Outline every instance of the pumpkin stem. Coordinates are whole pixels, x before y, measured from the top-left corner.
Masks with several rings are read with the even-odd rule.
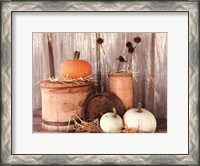
[[[80,52],[79,51],[75,51],[74,54],[74,60],[77,59],[77,61],[80,57]]]
[[[138,110],[137,112],[142,112],[142,103],[139,102],[138,105],[137,109],[138,107]]]
[[[113,117],[116,118],[117,116],[117,112],[115,108],[113,108]]]

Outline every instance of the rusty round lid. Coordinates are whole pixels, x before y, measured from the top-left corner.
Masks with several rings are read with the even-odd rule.
[[[83,120],[90,121],[91,121],[97,118],[101,119],[101,116],[107,112],[112,112],[113,108],[115,108],[117,112],[118,115],[122,117],[125,112],[125,110],[122,102],[119,98],[118,96],[111,92],[97,92],[97,93],[89,95],[83,104],[82,113]]]
[[[53,82],[49,80],[44,80],[40,82],[40,87],[43,88],[55,89],[60,88],[68,88],[77,87],[92,86],[92,82],[86,81],[88,82],[80,82],[76,83],[72,82],[68,83],[54,82]]]

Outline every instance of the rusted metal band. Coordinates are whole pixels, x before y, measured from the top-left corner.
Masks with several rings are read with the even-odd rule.
[[[56,126],[62,126],[73,125],[74,123],[74,121],[66,122],[57,122],[47,121],[43,119],[42,118],[42,123],[47,124],[45,125]]]

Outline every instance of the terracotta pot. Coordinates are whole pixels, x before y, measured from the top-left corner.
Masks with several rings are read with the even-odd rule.
[[[58,82],[42,81],[40,84],[42,96],[42,126],[43,130],[48,131],[72,131],[74,127],[74,122],[72,116],[76,119],[77,119],[77,117],[72,115],[77,114],[81,119],[82,117],[82,113],[81,113],[84,101],[91,92],[92,94],[92,83],[82,84],[70,83],[70,85],[68,84],[63,84]]]
[[[132,73],[118,72],[120,73],[114,72],[116,73],[110,73],[108,74],[109,78],[109,88],[110,92],[112,92],[116,94],[121,100],[124,106],[125,110],[127,110],[131,108],[133,108],[133,82]]]

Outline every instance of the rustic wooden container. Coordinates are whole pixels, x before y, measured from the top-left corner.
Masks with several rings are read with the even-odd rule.
[[[122,117],[124,116],[125,110],[122,102],[119,98],[118,96],[111,92],[96,92],[96,93],[89,95],[85,101],[83,105],[82,116],[85,121],[91,121],[97,118],[100,119],[104,113],[105,114],[107,112],[113,112],[113,108],[115,108],[118,115]]]
[[[86,98],[92,91],[92,84],[91,82],[85,83],[78,83],[80,84],[75,83],[65,84],[57,82],[43,81],[40,84],[42,96],[42,129],[46,131],[60,131],[64,132],[68,131],[72,131],[74,126],[74,122],[71,115],[75,114],[82,118],[82,112],[81,114],[83,104]],[[74,115],[73,117],[77,119]]]
[[[122,72],[118,73],[109,73],[109,88],[110,92],[112,92],[116,94],[121,100],[123,104],[126,111],[131,108],[133,108],[133,82],[132,73],[129,73]]]

